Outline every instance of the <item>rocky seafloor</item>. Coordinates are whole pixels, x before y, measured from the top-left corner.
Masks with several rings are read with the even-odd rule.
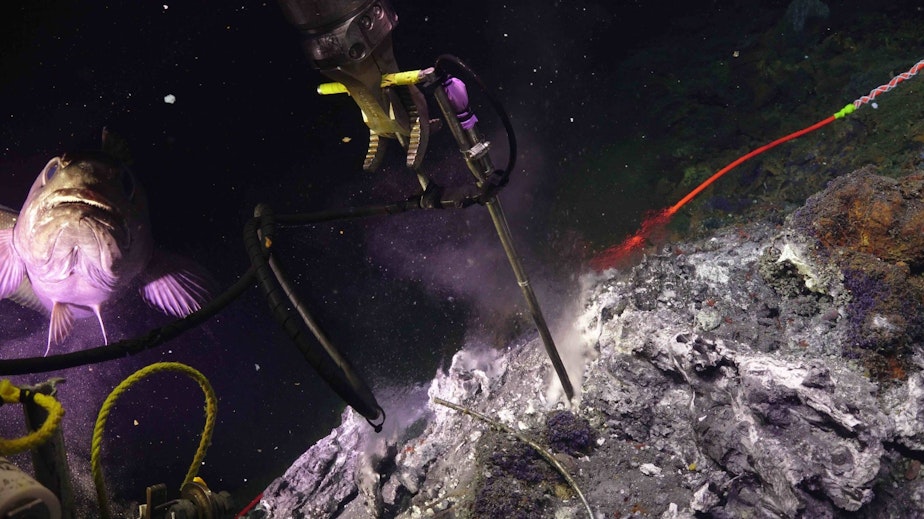
[[[502,349],[473,345],[456,354],[450,368],[437,374],[428,387],[393,389],[382,401],[401,402],[402,413],[389,419],[391,429],[377,435],[361,417],[347,409],[341,425],[303,454],[282,477],[270,484],[250,518],[547,518],[704,517],[727,518],[768,517],[924,517],[924,380],[922,351],[924,290],[924,172],[890,180],[867,167],[837,179],[781,222],[764,221],[722,229],[701,241],[673,244],[648,254],[635,267],[585,276],[573,340],[560,340],[582,393],[568,406],[550,381],[554,375],[539,339],[527,337]],[[589,505],[590,514],[573,488],[533,448],[499,428],[434,402],[437,397],[488,416],[548,450],[572,477]]]

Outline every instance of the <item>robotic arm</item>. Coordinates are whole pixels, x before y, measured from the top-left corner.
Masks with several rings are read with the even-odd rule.
[[[391,31],[396,27],[398,19],[388,0],[279,0],[285,16],[302,34],[304,49],[313,65],[334,82],[341,93],[344,87],[359,107],[370,130],[370,142],[363,169],[370,171],[377,169],[384,155],[383,137],[396,139],[407,151],[407,167],[415,172],[423,191],[419,201],[419,208],[464,207],[476,203],[486,206],[545,347],[568,399],[573,397],[574,391],[526,274],[515,251],[506,218],[496,195],[506,183],[515,163],[516,145],[509,119],[500,105],[485,91],[506,126],[510,145],[510,156],[507,167],[502,170],[494,169],[489,152],[490,143],[483,139],[476,126],[477,118],[470,110],[465,84],[442,70],[441,63],[450,62],[477,81],[477,76],[465,65],[451,56],[441,56],[434,67],[412,73],[415,77],[406,83],[392,81],[393,76],[401,76],[392,50]],[[426,100],[415,83],[419,83],[434,97],[467,165],[475,179],[474,185],[449,188],[438,187],[420,167],[429,138],[429,123]]]

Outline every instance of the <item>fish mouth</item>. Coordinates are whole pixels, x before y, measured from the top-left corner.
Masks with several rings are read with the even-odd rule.
[[[84,206],[118,216],[118,212],[113,205],[97,193],[91,190],[81,189],[65,189],[54,192],[46,201],[45,206],[46,211],[67,205]]]
[[[120,248],[127,249],[131,243],[131,233],[123,213],[117,206],[95,191],[87,189],[70,188],[56,191],[47,198],[42,208],[42,213],[46,218],[53,219],[62,212],[70,213],[79,221],[81,226],[86,225],[99,231],[104,231],[116,240]],[[97,241],[101,239],[97,231]]]
[[[85,205],[108,212],[114,212],[112,206],[100,201],[89,199],[85,197],[67,196],[62,196],[54,200],[50,207],[52,208],[67,204],[78,204]]]

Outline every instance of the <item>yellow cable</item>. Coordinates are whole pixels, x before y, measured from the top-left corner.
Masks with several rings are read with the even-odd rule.
[[[111,515],[106,497],[106,491],[104,477],[101,465],[101,457],[102,439],[106,421],[119,396],[135,383],[148,376],[159,372],[170,371],[178,372],[187,375],[199,384],[205,395],[205,401],[206,421],[196,454],[183,482],[181,488],[193,480],[205,456],[212,434],[216,420],[217,408],[217,399],[213,390],[206,377],[200,372],[184,364],[173,362],[163,362],[147,366],[137,371],[121,382],[108,396],[100,409],[94,429],[91,446],[91,470],[96,488],[99,507],[102,519],[109,519]]]
[[[47,411],[48,417],[39,429],[23,437],[14,439],[6,439],[0,438],[0,456],[6,456],[30,450],[39,446],[49,440],[59,426],[64,414],[64,410],[60,403],[51,396],[40,393],[34,393],[32,397],[35,403]],[[0,382],[0,396],[4,403],[19,403],[23,392],[8,380],[3,378]]]

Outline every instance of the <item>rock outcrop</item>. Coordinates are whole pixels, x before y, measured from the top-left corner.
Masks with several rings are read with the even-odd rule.
[[[893,181],[862,170],[837,180],[791,216],[782,230],[766,222],[725,229],[710,238],[649,254],[632,270],[585,276],[584,304],[575,319],[576,341],[560,341],[560,346],[584,360],[581,396],[570,406],[561,401],[539,339],[525,340],[497,350],[475,344],[456,354],[449,369],[436,375],[429,387],[400,391],[384,400],[394,428],[379,435],[348,409],[341,426],[315,445],[267,489],[254,517],[414,518],[419,517],[587,517],[576,491],[532,449],[503,431],[433,402],[434,397],[451,401],[488,416],[548,449],[571,475],[586,498],[595,517],[912,517],[924,515],[924,486],[920,471],[924,447],[924,358],[921,354],[921,266],[920,177]]]

